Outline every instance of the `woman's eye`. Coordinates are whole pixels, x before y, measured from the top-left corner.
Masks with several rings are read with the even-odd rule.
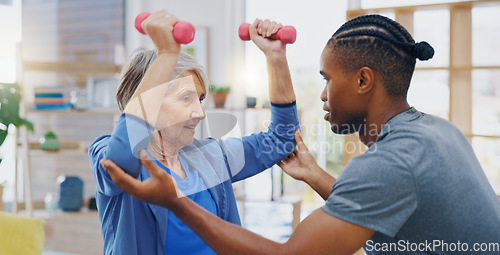
[[[206,98],[201,98],[199,99],[200,103],[203,103],[205,99]]]

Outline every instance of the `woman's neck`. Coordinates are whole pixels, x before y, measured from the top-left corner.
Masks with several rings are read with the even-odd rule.
[[[175,148],[171,144],[164,141],[160,132],[155,132],[148,148],[148,149],[157,160],[162,164],[174,172],[183,179],[186,179],[186,174],[182,167],[179,159],[178,154],[179,149]]]

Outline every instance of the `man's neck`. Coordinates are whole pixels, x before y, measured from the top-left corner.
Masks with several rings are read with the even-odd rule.
[[[364,125],[361,125],[359,132],[359,138],[362,143],[369,147],[374,144],[384,125],[391,119],[395,116],[409,109],[410,107],[406,100],[397,100],[390,103],[380,104],[385,106],[383,107],[371,107],[367,114]]]

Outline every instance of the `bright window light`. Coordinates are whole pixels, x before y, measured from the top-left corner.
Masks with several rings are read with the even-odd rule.
[[[2,27],[2,38],[0,41],[0,83],[12,83],[16,81],[16,43],[21,42],[21,0],[12,0],[0,2],[0,24],[9,24]]]
[[[363,9],[364,8],[379,8],[388,7],[407,6],[418,5],[437,4],[444,3],[459,2],[464,0],[421,0],[417,1],[413,0],[362,0],[361,4]]]

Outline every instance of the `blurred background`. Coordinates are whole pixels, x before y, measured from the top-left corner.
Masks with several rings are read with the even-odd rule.
[[[148,37],[137,32],[133,23],[136,15],[144,11],[168,10],[182,20],[191,22],[196,28],[195,42],[183,46],[183,50],[195,56],[206,68],[211,84],[218,88],[230,87],[225,104],[219,109],[210,95],[204,103],[208,118],[198,127],[197,138],[212,136],[220,130],[231,130],[243,135],[265,130],[269,122],[268,84],[265,57],[252,43],[241,41],[236,33],[241,22],[253,22],[255,18],[275,20],[285,25],[294,25],[297,30],[297,41],[286,48],[296,96],[303,137],[319,165],[334,176],[338,176],[347,161],[365,150],[355,135],[341,136],[332,133],[323,118],[322,103],[319,96],[325,85],[319,73],[319,57],[330,36],[348,19],[368,13],[378,13],[396,20],[406,27],[417,41],[428,41],[435,49],[435,57],[429,61],[417,63],[408,97],[410,104],[421,111],[439,116],[453,122],[468,138],[493,188],[500,196],[500,47],[500,1],[392,0],[185,0],[0,0],[0,64],[0,83],[11,92],[10,85],[17,84],[16,91],[23,91],[19,104],[20,117],[33,124],[33,133],[28,125],[17,127],[0,122],[0,132],[6,133],[6,139],[0,147],[0,185],[1,208],[5,211],[45,219],[45,254],[102,254],[102,239],[96,212],[92,208],[95,187],[87,157],[88,146],[98,136],[111,133],[119,112],[114,98],[122,66],[131,52],[138,47],[154,48]],[[244,227],[274,240],[285,241],[297,223],[325,202],[309,187],[284,175],[278,166],[234,186]],[[83,208],[74,214],[53,206],[60,194],[63,181],[60,177],[76,176],[82,181]],[[238,121],[216,119],[221,116],[230,116]]]

